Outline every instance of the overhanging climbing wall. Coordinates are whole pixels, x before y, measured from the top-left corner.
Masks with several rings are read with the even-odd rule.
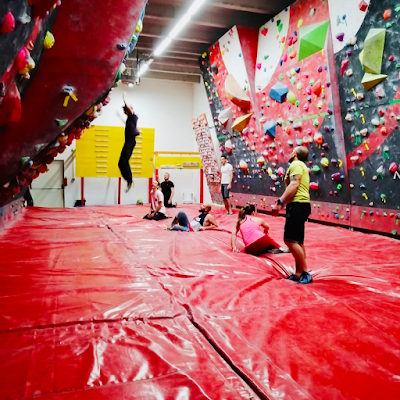
[[[383,104],[393,103],[397,89],[398,72],[395,59],[389,62],[389,54],[396,54],[397,38],[393,37],[391,47],[385,48],[383,65],[388,65],[393,72],[393,78],[384,80],[382,90],[377,91],[361,84],[365,70],[357,56],[363,47],[363,40],[371,28],[385,28],[388,21],[395,27],[397,20],[396,9],[388,4],[376,2],[372,5],[355,0],[330,2],[317,0],[299,0],[257,30],[235,27],[228,32],[199,59],[222,151],[226,153],[235,170],[232,199],[236,205],[242,205],[249,201],[256,202],[261,209],[267,209],[284,190],[283,177],[289,156],[296,145],[307,145],[310,151],[309,166],[311,182],[312,218],[318,220],[397,234],[396,228],[400,215],[395,210],[399,201],[393,195],[396,189],[395,171],[397,159],[388,158],[387,148],[393,148],[392,155],[396,154],[396,141],[390,132],[397,127],[396,104],[390,104],[390,113],[383,111],[387,117],[382,135],[380,125],[359,144],[361,125],[371,125],[373,114],[378,116]],[[393,141],[384,145],[373,156],[373,147],[377,148],[375,136]],[[388,219],[375,210],[382,207],[391,208]],[[383,32],[371,39],[374,53]],[[384,20],[385,9],[392,7],[390,20]],[[368,48],[363,63],[373,63]],[[354,157],[361,145],[362,156]],[[378,79],[371,71],[368,80]],[[361,165],[365,158],[369,160],[365,166]],[[367,186],[371,187],[371,194],[367,194]]]
[[[133,48],[141,29],[145,0],[130,1],[124,0],[118,2],[85,0],[66,0],[62,2],[54,0],[13,0],[0,3],[0,138],[2,149],[0,157],[0,204],[16,195],[22,186],[27,185],[41,173],[47,170],[46,166],[74,140],[79,138],[108,101],[107,95],[114,82],[120,78],[123,71],[121,63]]]

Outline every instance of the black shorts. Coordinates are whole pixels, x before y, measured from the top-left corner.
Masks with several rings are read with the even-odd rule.
[[[227,199],[229,199],[230,196],[230,192],[228,188],[229,185],[227,184],[221,184],[221,190],[222,196],[224,200]]]
[[[304,243],[305,227],[305,223],[311,213],[311,207],[310,203],[291,202],[286,207],[286,220],[284,234],[284,240],[289,242],[302,244]]]

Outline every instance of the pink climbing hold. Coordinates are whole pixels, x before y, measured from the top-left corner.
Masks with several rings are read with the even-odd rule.
[[[336,39],[341,42],[345,39],[344,38],[345,33],[343,32],[341,33],[340,33],[336,35]]]
[[[340,72],[341,76],[343,76],[346,69],[349,63],[349,59],[346,59],[341,62]]]
[[[258,70],[259,69],[260,70],[262,66],[261,62],[260,64],[259,62],[256,66]]]
[[[394,162],[392,162],[389,167],[389,171],[393,173],[397,172],[397,164]]]
[[[266,36],[268,32],[268,30],[269,29],[266,28],[262,29],[261,34],[264,36]]]
[[[14,30],[15,26],[15,19],[12,13],[10,12],[8,12],[5,16],[2,23],[0,27],[0,32],[3,33],[8,33]]]

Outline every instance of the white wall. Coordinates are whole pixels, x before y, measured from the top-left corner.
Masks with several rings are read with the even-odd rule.
[[[191,118],[205,112],[211,126],[213,121],[203,83],[197,84],[147,79],[142,79],[141,85],[130,88],[122,84],[111,92],[111,102],[104,108],[101,116],[94,121],[93,125],[112,126],[124,126],[125,122],[123,118],[122,107],[123,103],[122,96],[125,90],[127,94],[127,99],[132,105],[139,117],[138,128],[155,128],[155,151],[198,151],[191,124]],[[117,204],[118,178],[85,178],[84,188],[86,205],[112,205]],[[193,190],[195,202],[200,202],[199,192],[200,182],[199,170],[175,170],[160,170],[159,180],[163,180],[164,172],[169,172],[175,185],[175,201],[181,203],[181,194],[183,190]],[[65,176],[68,181],[68,185],[65,189],[65,207],[73,207],[76,200],[80,199],[81,187],[81,179],[75,177],[75,143],[57,158],[65,161]],[[138,198],[147,203],[148,197],[148,179],[140,178],[134,178],[134,187],[126,195],[124,191],[126,183],[122,182],[121,204],[135,204]],[[204,202],[211,201],[207,185],[204,179]]]

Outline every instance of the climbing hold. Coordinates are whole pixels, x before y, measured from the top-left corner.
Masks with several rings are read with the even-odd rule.
[[[15,26],[15,19],[12,13],[11,12],[7,12],[0,26],[0,33],[8,33],[14,30]]]
[[[380,74],[381,72],[383,53],[385,42],[385,29],[370,29],[370,30],[364,42],[364,50],[360,54],[361,62],[364,67],[366,72],[369,73]]]
[[[366,12],[365,11],[367,10],[368,6],[368,4],[363,0],[361,0],[359,4],[359,7],[360,11]]]
[[[55,39],[53,35],[50,31],[47,31],[47,32],[44,39],[43,45],[45,49],[50,49],[54,46],[55,42]]]
[[[291,91],[289,93],[288,91],[286,98],[287,96],[287,100],[293,104],[297,103],[296,102],[296,98],[295,94]]]
[[[264,128],[264,134],[267,135],[267,134],[273,139],[275,139],[276,131],[276,122],[274,121],[270,121],[266,123],[263,128]]]
[[[366,73],[365,74],[361,82],[366,90],[368,90],[372,88],[382,81],[387,78],[387,75],[382,74],[378,74]]]
[[[321,165],[324,167],[328,167],[329,165],[329,160],[325,157],[321,159]]]
[[[225,151],[228,153],[232,153],[232,143],[230,139],[228,139],[225,143]]]
[[[337,189],[340,190],[342,189],[342,184],[339,183],[337,186]]]
[[[379,126],[380,124],[380,120],[378,118],[374,118],[371,120],[371,124],[375,126]]]
[[[246,161],[242,160],[240,160],[239,165],[240,169],[241,169],[246,172],[248,169],[248,163],[247,165]]]
[[[320,23],[309,25],[303,28],[300,28],[300,34],[299,55],[298,60],[300,61],[305,58],[321,50],[325,47],[325,42],[328,28],[329,24],[329,21],[325,21]]]
[[[265,159],[262,155],[257,158],[257,163],[258,163],[260,167],[266,163],[266,160]]]
[[[254,113],[250,113],[243,116],[238,117],[234,122],[232,126],[232,129],[234,129],[240,132],[242,132],[245,128],[250,120],[250,119],[253,114]]]
[[[353,75],[353,71],[351,68],[346,71],[346,76],[349,77]]]
[[[140,33],[141,33],[143,28],[143,24],[142,20],[139,19],[136,25],[135,29],[135,33],[139,34]]]
[[[271,87],[269,94],[269,98],[270,97],[274,100],[279,101],[277,102],[282,103],[285,99],[287,95],[288,91],[288,87],[285,85],[278,82]]]
[[[386,20],[390,18],[391,16],[391,11],[390,9],[386,9],[383,14],[383,18]]]
[[[68,119],[55,119],[56,122],[59,127],[65,126],[68,122]]]
[[[233,75],[228,75],[225,81],[225,91],[228,98],[236,105],[242,109],[247,109],[250,105],[250,99],[247,95],[242,89],[236,80]]]
[[[398,170],[397,165],[395,162],[392,162],[389,167],[389,171],[393,173],[394,173]]]
[[[348,65],[350,60],[348,59],[344,59],[346,60],[342,60],[341,64],[340,71],[341,76],[343,76],[346,69]]]
[[[345,117],[345,120],[349,122],[352,122],[353,121],[353,117],[352,114],[348,113],[347,113]]]
[[[319,184],[315,182],[310,182],[309,187],[311,188],[309,189],[318,190],[319,188]]]
[[[119,43],[118,45],[117,43],[117,48],[120,50],[125,50],[127,49],[127,45],[124,43]]]
[[[343,32],[340,33],[336,35],[336,39],[341,42],[343,42],[345,33]]]
[[[318,79],[318,81],[316,81],[312,87],[312,92],[317,96],[319,96],[321,94],[322,88],[321,83]]]
[[[341,179],[341,175],[340,172],[339,172],[332,174],[331,177],[332,180],[339,180]]]

